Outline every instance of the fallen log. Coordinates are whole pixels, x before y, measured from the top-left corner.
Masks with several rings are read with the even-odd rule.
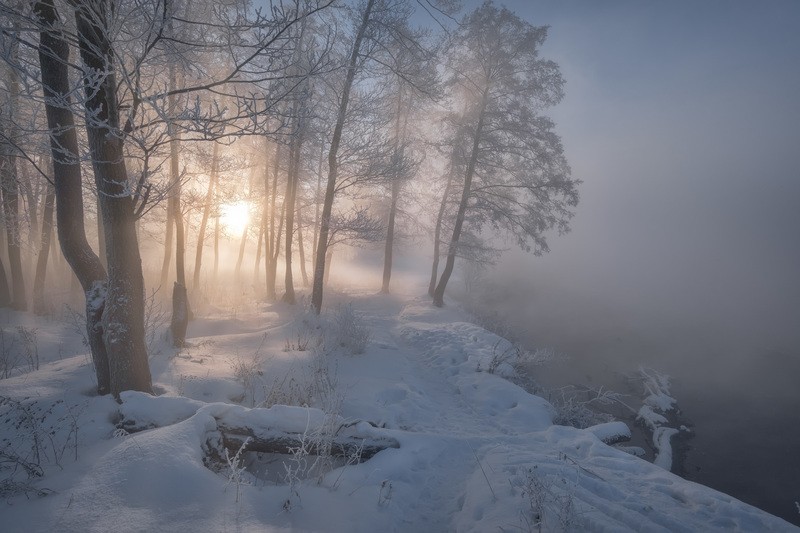
[[[367,460],[386,448],[400,448],[397,440],[385,434],[385,430],[368,421],[348,421],[339,416],[329,415],[318,409],[302,407],[276,405],[269,408],[245,408],[241,406],[228,404],[209,404],[181,397],[154,396],[130,391],[122,394],[117,427],[129,433],[173,425],[199,414],[213,417],[216,427],[215,436],[206,443],[208,453],[222,457],[226,448],[232,457],[239,451],[284,454],[290,454],[298,450],[314,455],[339,457],[361,461]]]
[[[279,433],[272,428],[263,434],[251,427],[229,427],[218,423],[218,430],[222,437],[222,445],[233,455],[241,449],[246,452],[289,454],[301,449],[312,455],[326,455],[345,458],[356,458],[360,461],[365,461],[371,458],[379,452],[389,448],[399,448],[399,444],[395,439],[386,437],[378,438],[354,435],[335,435],[331,436],[321,435]]]

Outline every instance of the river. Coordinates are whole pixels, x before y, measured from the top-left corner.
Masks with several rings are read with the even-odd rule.
[[[543,294],[495,287],[480,296],[481,309],[509,327],[513,335],[527,348],[548,347],[562,355],[561,361],[539,369],[536,379],[549,386],[572,384],[621,390],[624,375],[634,372],[643,364],[672,376],[672,392],[685,419],[693,426],[693,435],[686,440],[674,468],[675,472],[690,480],[709,486],[800,526],[800,513],[795,503],[800,500],[800,350],[791,335],[763,335],[758,331],[732,327],[717,321],[661,314],[650,309],[605,303],[600,299],[582,296],[555,299]]]

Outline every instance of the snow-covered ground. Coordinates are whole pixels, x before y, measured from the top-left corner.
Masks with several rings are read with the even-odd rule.
[[[93,374],[87,355],[63,356],[79,344],[77,333],[56,322],[37,322],[37,346],[43,363],[39,370],[0,381],[1,496],[0,527],[3,531],[328,531],[340,532],[427,531],[794,531],[795,526],[721,493],[681,479],[668,471],[603,443],[624,436],[626,427],[616,422],[583,430],[552,424],[553,406],[487,369],[502,339],[469,321],[456,305],[435,309],[424,296],[361,294],[338,295],[320,321],[300,306],[262,305],[226,313],[204,313],[190,325],[190,346],[177,352],[163,344],[150,361],[158,397],[128,392],[120,405],[108,397],[93,396]],[[236,452],[225,440],[238,429],[251,428],[250,445],[256,440],[289,443],[283,453]],[[369,447],[386,448],[364,461]],[[22,315],[6,314],[9,324],[23,320]],[[333,450],[345,442],[340,458]]]

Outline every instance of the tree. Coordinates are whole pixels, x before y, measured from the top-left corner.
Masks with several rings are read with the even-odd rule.
[[[312,295],[312,305],[318,314],[321,310],[327,257],[332,228],[334,200],[338,191],[364,181],[372,182],[390,179],[386,154],[393,152],[383,124],[355,120],[351,108],[353,101],[362,101],[355,109],[363,117],[368,103],[374,108],[377,99],[375,93],[380,91],[389,73],[408,79],[407,73],[402,70],[403,63],[393,64],[394,53],[398,50],[420,45],[414,42],[413,33],[409,31],[409,21],[413,13],[408,2],[403,0],[368,0],[357,4],[352,11],[352,37],[343,64],[344,77],[335,90],[338,97],[336,116],[328,151],[328,170],[317,238]],[[358,158],[362,160],[362,167],[372,174],[368,179],[340,174],[343,155],[339,152],[346,146],[350,159],[357,159],[351,154],[358,153],[358,147],[343,145],[343,137],[346,129],[350,130],[349,140],[358,144],[369,137],[363,133],[354,134],[354,127],[362,127],[372,136],[366,156],[362,150]],[[342,226],[349,228],[343,234],[362,226],[367,235],[373,233],[374,225],[366,222],[363,211],[356,209],[352,213],[360,215]],[[433,6],[439,2],[425,2]]]
[[[449,136],[456,151],[463,150],[466,155],[460,196],[444,269],[433,294],[434,305],[444,305],[444,292],[453,270],[464,225],[467,218],[475,233],[485,227],[510,234],[521,248],[537,255],[549,251],[545,232],[555,229],[560,232],[568,232],[572,209],[578,203],[577,180],[572,180],[559,137],[553,131],[553,122],[538,112],[559,102],[563,96],[563,82],[557,64],[539,57],[539,50],[547,35],[547,27],[534,27],[505,8],[498,8],[487,2],[465,18],[455,35],[446,62],[452,70],[448,83],[452,95],[465,101],[466,111],[448,116]]]
[[[112,15],[108,12],[111,6],[104,0],[81,0],[75,6],[78,44],[84,68],[83,84],[85,93],[86,127],[105,237],[108,272],[108,285],[102,318],[103,338],[108,355],[110,374],[110,392],[117,398],[122,391],[131,390],[153,392],[145,342],[144,319],[144,283],[136,228],[136,200],[129,186],[123,147],[124,136],[120,124],[113,47],[109,25]]]
[[[3,103],[4,111],[0,116],[0,177],[0,187],[7,242],[7,248],[11,278],[11,308],[18,310],[27,310],[27,300],[21,254],[21,238],[19,208],[19,185],[17,160],[18,144],[18,125],[19,119],[17,115],[19,108],[19,77],[14,65],[19,50],[18,35],[13,35],[10,39],[2,38],[3,54],[9,56],[10,62],[4,76],[7,89],[8,99]],[[12,27],[13,34],[19,34],[18,27]]]
[[[49,129],[50,144],[52,154],[58,237],[63,254],[82,286],[85,295],[87,336],[95,369],[98,393],[107,394],[112,390],[108,357],[104,339],[102,317],[105,305],[106,287],[106,273],[100,260],[88,244],[85,233],[81,171],[77,131],[71,106],[71,89],[68,73],[70,49],[52,0],[39,0],[34,5],[34,12],[40,25],[40,41],[38,49],[42,87]]]

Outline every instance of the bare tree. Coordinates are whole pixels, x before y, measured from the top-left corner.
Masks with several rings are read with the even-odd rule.
[[[352,8],[352,37],[344,63],[344,78],[336,88],[337,100],[337,112],[328,151],[328,170],[316,248],[312,294],[312,303],[317,313],[321,311],[326,264],[334,202],[337,192],[357,184],[366,177],[373,182],[377,179],[387,182],[390,178],[385,155],[392,152],[382,124],[366,124],[366,130],[370,130],[372,153],[365,156],[365,152],[354,146],[342,142],[346,129],[350,130],[348,142],[358,144],[358,139],[365,137],[364,132],[354,136],[352,129],[364,126],[362,121],[353,119],[363,115],[368,101],[373,108],[377,102],[370,97],[370,93],[381,89],[390,72],[408,79],[407,73],[397,69],[399,65],[393,63],[393,54],[399,48],[408,48],[412,33],[408,29],[412,11],[409,2],[402,0],[365,0]],[[340,168],[345,157],[362,160],[361,165],[367,169],[365,173],[351,172],[340,177]],[[363,102],[351,109],[354,101]],[[437,2],[427,2],[433,6]]]
[[[197,290],[199,286],[205,235],[208,221],[214,202],[219,176],[219,142],[213,142],[211,167],[208,187],[203,206],[202,216],[198,234],[195,258],[195,263],[193,275],[193,289]]]
[[[506,9],[485,3],[465,18],[455,35],[452,47],[446,61],[453,70],[449,82],[452,93],[464,96],[468,110],[450,118],[453,143],[460,143],[462,127],[465,132],[463,144],[466,157],[461,194],[456,214],[444,269],[434,292],[433,301],[436,306],[443,306],[445,289],[452,273],[464,224],[469,212],[471,225],[476,232],[484,226],[511,234],[523,249],[538,254],[548,251],[545,233],[550,230],[568,231],[572,210],[578,201],[577,180],[572,180],[559,137],[554,133],[552,121],[538,113],[541,109],[559,102],[563,95],[563,82],[557,64],[539,57],[539,49],[547,34],[547,27],[534,27]]]
[[[7,243],[7,248],[11,279],[11,308],[18,310],[27,310],[27,298],[22,265],[19,202],[18,156],[19,144],[17,123],[20,119],[16,116],[19,108],[19,75],[13,66],[16,62],[19,48],[18,35],[13,35],[9,38],[4,35],[2,40],[3,54],[9,58],[4,75],[8,98],[4,105],[4,111],[0,115],[0,194],[1,192]],[[19,28],[12,28],[12,32],[19,33]]]
[[[144,319],[144,283],[138,241],[135,228],[137,201],[130,189],[123,147],[123,135],[120,125],[113,47],[109,25],[112,16],[109,4],[102,0],[84,0],[76,3],[75,10],[78,43],[84,68],[83,84],[85,93],[86,127],[107,248],[108,280],[106,300],[102,318],[103,337],[108,355],[110,374],[110,391],[115,396],[126,390],[153,392],[145,342]]]
[[[77,131],[71,106],[71,87],[68,74],[70,48],[63,31],[61,21],[52,0],[39,0],[34,5],[34,11],[41,27],[38,51],[42,85],[49,129],[50,144],[52,155],[58,236],[63,254],[83,288],[86,304],[86,329],[95,369],[98,393],[107,395],[111,390],[109,363],[103,333],[102,317],[105,305],[106,289],[106,273],[98,257],[88,244],[85,231],[81,171]]]

